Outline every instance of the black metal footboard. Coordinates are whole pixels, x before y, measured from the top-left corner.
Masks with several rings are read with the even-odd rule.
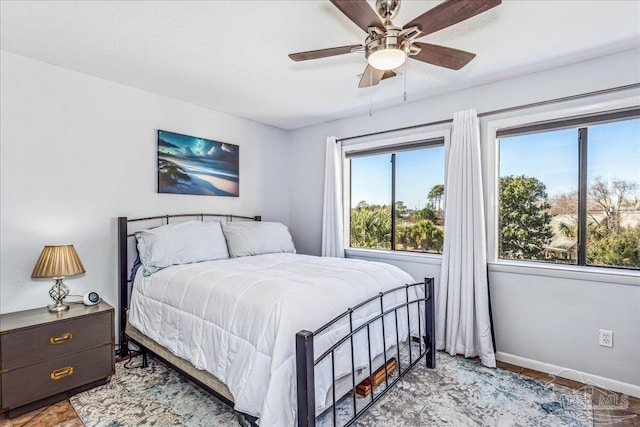
[[[331,361],[333,427],[337,426],[336,411],[336,403],[342,396],[336,396],[335,352],[349,340],[351,355],[351,372],[353,407],[353,417],[343,421],[343,426],[350,426],[371,406],[378,400],[416,364],[424,357],[428,368],[435,368],[434,289],[434,278],[426,278],[423,282],[405,285],[381,293],[349,309],[314,332],[303,330],[296,334],[296,352],[298,427],[312,427],[316,425],[315,379],[315,367],[329,356]],[[384,375],[385,386],[375,393],[373,357],[371,351],[371,340],[370,331],[373,325],[380,322],[382,330],[383,366],[386,367],[388,362],[385,326],[389,318],[394,319],[391,323],[395,325],[395,348],[398,356],[397,360],[398,374],[391,381],[389,375]],[[354,351],[368,351],[368,369],[371,388],[367,403],[358,409],[356,390],[356,371]],[[314,338],[339,322],[346,322],[348,317],[349,332],[318,357],[314,359]],[[353,314],[376,301],[380,302],[379,314],[371,317],[365,322],[354,327]],[[403,363],[400,359],[399,325],[406,320],[408,344],[408,359]],[[384,308],[384,297],[404,291],[406,301]],[[354,337],[359,333],[366,333],[367,348],[354,348]],[[417,313],[418,337],[411,336],[411,322],[412,310]],[[415,287],[424,287],[424,298],[410,298],[409,289]],[[418,350],[413,351],[411,343],[416,338]],[[424,326],[420,317],[424,309]]]

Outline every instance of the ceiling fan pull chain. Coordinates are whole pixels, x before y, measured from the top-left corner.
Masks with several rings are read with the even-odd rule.
[[[406,102],[407,100],[407,62],[409,61],[405,61],[404,64],[404,86],[403,101]]]
[[[370,91],[370,101],[369,112],[369,116],[372,117],[373,111],[372,104],[373,86],[372,82],[373,78],[373,70],[369,70],[369,75],[370,83],[369,87]]]

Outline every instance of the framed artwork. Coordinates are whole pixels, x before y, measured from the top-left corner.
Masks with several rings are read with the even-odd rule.
[[[159,193],[165,193],[239,197],[239,146],[232,144],[165,131],[158,130],[158,143],[157,147],[158,161],[157,187]]]

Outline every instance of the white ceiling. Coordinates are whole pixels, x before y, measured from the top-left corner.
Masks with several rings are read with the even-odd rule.
[[[362,43],[366,35],[327,0],[319,1],[15,1],[0,0],[1,49],[95,76],[286,129],[293,129],[350,115],[367,113],[372,98],[374,109],[402,103],[404,76],[386,80],[372,90],[357,88],[359,77],[366,65],[364,54],[360,53],[296,63],[287,58],[288,53]],[[477,53],[477,57],[461,71],[452,71],[411,60],[406,71],[408,96],[410,101],[640,46],[640,0],[557,1],[553,0],[503,0],[502,5],[456,25],[425,37],[419,40]],[[400,26],[441,1],[405,1],[393,23]]]

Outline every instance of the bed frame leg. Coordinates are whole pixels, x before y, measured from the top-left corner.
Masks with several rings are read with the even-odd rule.
[[[122,358],[126,357],[128,354],[128,349],[129,351],[128,344],[128,340],[124,332],[120,332],[120,344],[119,348],[118,353],[117,355]]]
[[[119,309],[117,312],[119,316],[119,330],[120,357],[125,357],[128,353],[128,341],[125,332],[127,318],[126,314],[129,302],[128,287],[127,242],[127,237],[128,224],[127,217],[118,217],[118,255],[119,286],[120,290],[118,296]]]
[[[309,331],[304,330],[296,333],[296,359],[297,389],[298,427],[315,427],[315,409],[314,358],[313,333]]]
[[[434,278],[425,278],[425,289],[429,298],[425,304],[425,343],[428,353],[425,357],[427,367],[433,369],[436,367],[435,329],[434,304],[435,306],[434,283]]]
[[[148,360],[147,353],[147,349],[143,347],[140,348],[142,355],[142,366],[141,366],[143,369],[148,367]]]

